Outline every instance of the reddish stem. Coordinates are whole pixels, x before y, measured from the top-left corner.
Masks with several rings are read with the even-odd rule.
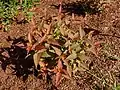
[[[62,8],[62,0],[59,0],[59,5],[60,5],[59,9],[59,13],[61,16]]]

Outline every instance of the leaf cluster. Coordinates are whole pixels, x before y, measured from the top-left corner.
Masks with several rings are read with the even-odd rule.
[[[95,45],[92,40],[91,40],[93,32],[94,31],[92,31],[87,34],[86,34],[84,30],[80,27],[79,30],[75,30],[75,31],[68,28],[67,27],[63,22],[58,22],[53,25],[51,24],[41,24],[43,25],[41,29],[38,31],[36,27],[34,19],[33,18],[31,26],[31,30],[28,35],[28,41],[29,41],[27,49],[28,53],[33,50],[35,52],[33,55],[34,64],[36,69],[44,75],[46,75],[49,73],[47,72],[54,73],[56,77],[56,81],[55,83],[57,87],[60,83],[62,75],[63,76],[66,78],[71,79],[78,72],[76,71],[81,71],[82,62],[87,58],[86,53],[88,50],[97,56],[97,47],[95,46],[99,45],[95,43]]]
[[[29,9],[33,7],[32,6],[35,4],[33,3],[39,0],[0,0],[0,24],[2,24],[4,26],[8,25],[12,23],[12,20],[13,22],[15,18],[19,13],[20,12],[25,13],[23,14],[29,18],[29,16],[31,16],[32,15],[30,11],[29,13]]]

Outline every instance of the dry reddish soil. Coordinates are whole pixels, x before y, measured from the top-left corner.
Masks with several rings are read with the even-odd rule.
[[[65,79],[62,80],[60,85],[56,88],[55,88],[53,83],[54,83],[50,78],[48,82],[47,81],[43,79],[36,77],[36,71],[33,71],[33,62],[31,58],[31,56],[29,60],[25,60],[25,52],[26,54],[25,48],[20,48],[16,43],[20,42],[25,43],[27,39],[27,35],[30,29],[30,24],[28,23],[23,23],[19,24],[15,23],[12,24],[9,31],[6,32],[0,31],[0,43],[1,51],[0,49],[1,54],[0,59],[0,90],[57,90],[55,89],[62,90],[112,90],[112,88],[115,83],[115,81],[118,85],[120,82],[120,0],[110,0],[106,3],[101,6],[101,11],[98,10],[99,5],[100,4],[96,5],[91,2],[92,3],[87,3],[87,0],[83,3],[79,2],[80,1],[76,2],[73,0],[64,0],[63,7],[62,16],[62,20],[65,21],[65,20],[70,21],[70,25],[68,27],[74,30],[78,29],[81,25],[84,30],[88,31],[92,30],[96,31],[95,35],[93,36],[93,40],[96,41],[102,41],[105,43],[100,47],[102,47],[101,51],[99,54],[99,58],[95,57],[95,55],[88,53],[89,58],[84,61],[86,67],[88,67],[90,72],[89,72],[82,70],[78,72],[79,78],[77,77],[75,78],[75,82]],[[39,27],[42,20],[43,20],[47,23],[52,22],[50,21],[55,21],[55,17],[59,16],[58,15],[58,9],[59,5],[58,4],[59,2],[55,0],[45,0],[41,0],[40,5],[37,6],[34,11],[36,15],[34,15],[37,26]],[[54,79],[54,75],[49,75],[51,76],[49,77]],[[94,8],[90,8],[91,5]],[[94,1],[97,2],[97,0]]]

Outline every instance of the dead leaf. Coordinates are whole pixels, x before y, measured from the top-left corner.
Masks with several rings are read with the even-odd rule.
[[[23,23],[25,20],[25,15],[23,13],[19,12],[19,13],[16,17],[17,24],[18,23]]]
[[[72,39],[78,39],[79,35],[78,31],[77,33],[74,34],[74,38]]]
[[[85,50],[91,52],[97,57],[98,57],[98,52],[99,52],[101,48],[100,47],[99,48],[100,42],[98,42],[94,43],[91,39],[91,36],[89,39],[85,39],[86,44],[90,45],[92,47],[89,47]],[[102,43],[103,42],[101,42],[101,43]]]
[[[33,38],[30,32],[28,34],[28,40],[30,44],[33,44],[32,39],[33,41]]]
[[[50,27],[50,25],[46,24],[45,23],[43,27],[48,30]]]
[[[63,36],[68,36],[68,34],[70,30],[71,29],[65,29],[65,34],[64,32],[65,35]]]
[[[91,40],[92,40],[92,38],[94,31],[90,31],[88,34],[88,39]]]
[[[59,57],[62,53],[63,52],[59,49],[53,46],[52,47],[55,51],[55,52]]]
[[[70,32],[67,33],[69,38],[73,40],[73,39],[77,39],[79,37],[79,33],[75,32],[68,31]]]
[[[72,32],[68,32],[68,37],[73,40],[74,38],[74,34]]]
[[[63,27],[61,25],[60,30],[61,33],[64,37],[65,35],[65,31]]]
[[[97,48],[96,47],[92,45],[92,47],[87,49],[87,51],[89,51],[93,53],[96,57],[98,57]]]
[[[72,20],[75,20],[75,15],[76,14],[72,13]]]
[[[84,39],[84,42],[87,44],[92,46],[93,45],[94,45],[92,40],[90,39],[86,39],[88,38]]]
[[[68,25],[70,24],[70,20],[66,19],[65,20],[65,24]]]
[[[36,53],[33,55],[33,57],[35,66],[37,69],[37,66],[39,62],[41,56],[41,52],[40,54]]]
[[[81,26],[79,27],[80,39],[83,39],[84,35],[85,37],[85,32],[82,28]]]
[[[69,40],[68,39],[64,45],[66,47],[70,46],[71,45],[71,41]]]
[[[39,63],[42,53],[43,52],[47,50],[45,49],[41,49],[43,50],[40,50],[33,55],[34,62],[36,69],[37,67],[37,66]]]

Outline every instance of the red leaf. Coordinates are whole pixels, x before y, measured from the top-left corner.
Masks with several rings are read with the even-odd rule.
[[[57,88],[60,83],[62,75],[60,72],[57,72],[56,75],[56,80],[55,84],[57,85],[55,85]]]
[[[33,16],[31,20],[31,32],[35,30],[36,28],[35,20]]]
[[[41,44],[34,44],[32,48],[34,50],[38,50],[45,49],[45,46]]]
[[[17,43],[16,46],[23,48],[25,48],[25,45],[22,43]]]
[[[26,49],[28,53],[32,50],[32,45],[33,44],[27,43],[27,48]]]
[[[1,53],[2,55],[8,58],[10,57],[8,53],[9,52],[3,51],[5,52]]]
[[[58,65],[58,69],[61,73],[62,68],[63,70],[63,65],[61,60],[59,58],[58,63],[57,67]]]
[[[48,42],[48,43],[53,45],[60,46],[60,45],[57,41],[50,39],[46,41]]]
[[[100,46],[101,43],[103,43],[103,41],[98,41],[93,44],[96,46]]]

